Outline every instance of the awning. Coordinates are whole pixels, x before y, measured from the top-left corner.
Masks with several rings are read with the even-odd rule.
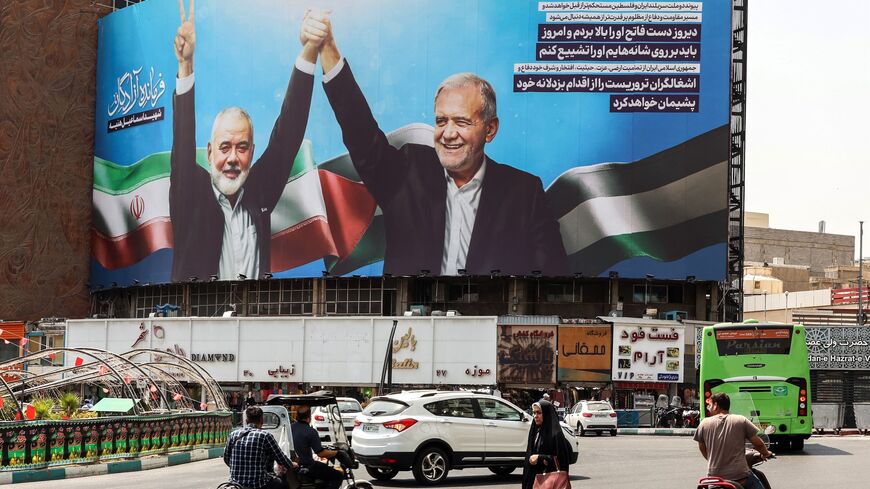
[[[107,398],[102,399],[93,406],[89,411],[104,412],[108,412],[125,413],[131,410],[134,405],[134,400],[126,398]]]

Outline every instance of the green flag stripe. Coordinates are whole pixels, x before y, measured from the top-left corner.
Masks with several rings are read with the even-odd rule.
[[[724,209],[668,227],[651,231],[610,236],[606,237],[574,254],[569,255],[569,264],[573,272],[581,272],[589,276],[598,276],[607,272],[610,267],[627,259],[645,256],[661,262],[674,261],[706,247],[727,241],[726,225],[729,211]]]
[[[99,157],[94,156],[94,189],[112,195],[119,195],[128,193],[152,181],[168,177],[170,172],[170,152],[159,152],[149,155],[130,166],[123,166]],[[316,168],[314,161],[311,141],[305,140],[295,158],[288,182],[295,179],[300,175]],[[208,170],[207,152],[205,148],[197,148],[196,155],[196,163],[204,169]]]

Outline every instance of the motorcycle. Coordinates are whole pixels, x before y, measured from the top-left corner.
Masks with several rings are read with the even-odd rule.
[[[700,411],[696,409],[686,409],[683,413],[683,426],[687,428],[697,428],[700,420]]]
[[[657,419],[656,426],[666,428],[678,428],[683,427],[683,408],[679,406],[670,406],[666,408],[659,408],[657,412]]]
[[[719,477],[706,476],[698,480],[697,489],[744,489],[743,485],[736,481],[727,480]],[[752,472],[761,482],[765,489],[772,489],[769,481],[763,472],[757,468],[765,461],[759,452],[753,449],[746,449],[746,458]],[[774,454],[771,458],[775,458]]]
[[[731,396],[731,413],[743,415],[758,426],[759,422],[756,415],[758,411],[751,396],[747,393],[740,393]],[[747,462],[752,472],[761,482],[764,489],[772,489],[769,481],[763,472],[757,468],[766,460],[753,447],[748,441],[745,454]],[[705,476],[698,480],[697,489],[744,489],[743,485],[736,481],[728,480],[713,476]],[[769,425],[757,434],[764,443],[765,447],[769,448],[771,443],[769,435],[775,432],[775,427]],[[771,458],[775,458],[775,454],[771,454]]]
[[[325,447],[338,452],[331,462],[336,470],[342,472],[344,479],[341,489],[372,489],[372,484],[368,481],[356,479],[352,470],[360,467],[350,446],[335,396],[329,391],[319,391],[311,394],[299,395],[271,395],[262,407],[266,421],[261,428],[270,432],[278,442],[280,448],[292,459],[293,453],[292,435],[290,431],[291,417],[302,405],[311,408],[324,405],[331,440],[335,440],[335,444]],[[326,482],[312,477],[305,468],[285,473],[289,489],[322,489],[326,487]],[[229,482],[224,482],[217,489],[247,489],[242,486]]]

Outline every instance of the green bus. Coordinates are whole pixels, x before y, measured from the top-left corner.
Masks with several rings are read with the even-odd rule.
[[[756,320],[747,320],[742,323],[724,323],[703,327],[701,343],[699,384],[703,389],[704,400],[718,392],[726,392],[732,399],[732,412],[749,417],[762,429],[772,426],[776,430],[769,436],[779,449],[803,450],[804,442],[812,434],[812,414],[810,400],[810,375],[805,328],[800,324],[760,323]],[[702,419],[709,414],[706,407],[701,412]],[[745,406],[749,412],[740,412],[739,406]]]

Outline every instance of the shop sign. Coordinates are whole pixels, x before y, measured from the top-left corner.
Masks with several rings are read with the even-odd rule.
[[[491,369],[486,369],[480,368],[475,364],[473,367],[465,370],[465,374],[472,377],[480,377],[487,376],[491,375]]]
[[[288,378],[295,375],[296,369],[295,364],[291,364],[289,368],[286,368],[281,365],[274,369],[267,370],[267,374],[272,377],[277,378]]]
[[[632,326],[615,323],[613,330],[614,336],[612,358],[613,365],[612,380],[617,381],[662,382],[678,383],[682,381],[683,338],[684,328],[680,326],[672,327]]]
[[[518,384],[554,384],[556,380],[555,375],[556,327],[549,325],[498,325],[498,379],[499,383]]]
[[[190,359],[195,362],[234,362],[236,358],[235,354],[230,353],[203,354],[191,353]]]
[[[558,378],[559,382],[568,381],[608,382],[611,376],[611,326],[569,326],[561,325],[558,330]]]
[[[806,327],[806,340],[810,370],[870,370],[870,328],[864,327]]]

